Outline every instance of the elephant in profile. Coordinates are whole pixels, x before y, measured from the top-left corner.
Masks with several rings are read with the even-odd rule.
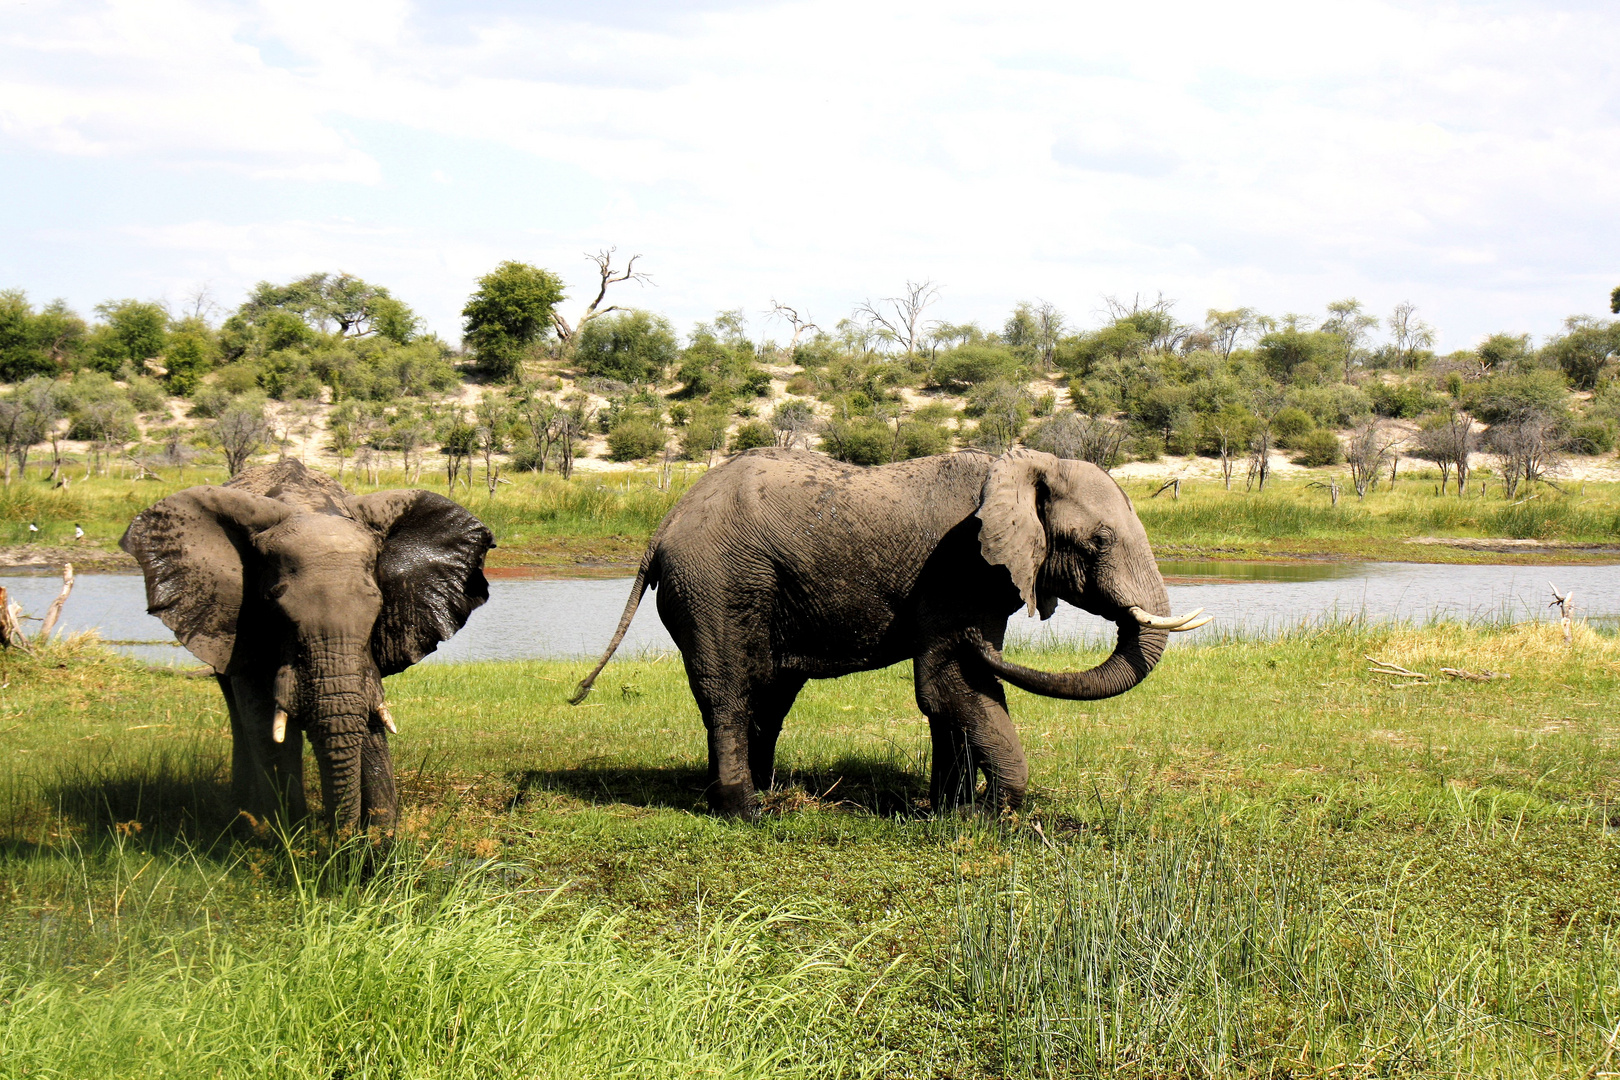
[[[751,816],[757,812],[756,792],[773,784],[775,748],[784,718],[805,682],[913,660],[916,701],[930,723],[933,757],[931,796],[935,810],[968,804],[983,772],[992,805],[1017,807],[1027,792],[1027,762],[1007,710],[1001,679],[1037,694],[1070,699],[1101,699],[1129,691],[1154,670],[1171,632],[1202,626],[1197,612],[1171,619],[1167,595],[1142,525],[1124,491],[1097,466],[1024,449],[995,456],[973,450],[864,469],[809,452],[766,449],[740,455],[706,474],[670,510],[648,545],[616,633],[605,654],[571,699],[579,703],[622,640],[647,587],[656,588],[658,612],[679,648],[708,733],[710,805],[721,814]],[[999,654],[1009,616],[1022,606],[1049,618],[1059,599],[1118,623],[1118,644],[1107,659],[1091,670],[1053,674],[1009,663]]]
[[[365,827],[387,833],[397,818],[397,799],[387,733],[397,729],[383,696],[382,677],[405,670],[458,631],[489,594],[482,563],[494,537],[476,517],[444,496],[421,490],[396,490],[355,497],[330,477],[288,460],[246,471],[223,486],[194,486],[162,500],[135,517],[120,542],[144,571],[148,606],[190,651],[214,668],[227,705],[233,734],[232,784],[238,807],[259,819],[302,818],[307,812],[303,782],[303,738],[308,735],[318,765],[326,818],[339,832]]]

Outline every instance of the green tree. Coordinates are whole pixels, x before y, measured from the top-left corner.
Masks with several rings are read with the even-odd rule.
[[[1321,330],[1336,339],[1343,372],[1343,381],[1350,382],[1353,367],[1363,351],[1363,344],[1368,333],[1379,325],[1379,320],[1364,311],[1361,302],[1353,297],[1327,304],[1330,317],[1323,324]]]
[[[156,303],[126,299],[104,302],[94,309],[104,321],[92,331],[90,346],[93,361],[99,370],[116,373],[126,362],[138,366],[145,361],[161,357],[166,349],[169,318],[162,306]]]
[[[478,288],[463,307],[464,339],[474,351],[481,365],[497,377],[514,378],[519,374],[521,364],[532,348],[546,336],[553,324],[553,309],[565,296],[561,279],[548,271],[517,261],[505,261],[478,280]]]
[[[1309,363],[1316,372],[1327,369],[1341,345],[1333,336],[1325,333],[1301,330],[1295,327],[1287,327],[1267,333],[1261,337],[1256,347],[1256,354],[1268,375],[1283,382],[1293,381],[1297,371]]]
[[[299,316],[311,329],[321,332],[333,332],[340,337],[358,338],[376,334],[403,344],[411,340],[418,330],[419,320],[407,305],[392,297],[388,289],[367,282],[350,273],[315,273],[281,286],[260,281],[241,310],[254,322],[275,310]]]
[[[625,309],[613,315],[591,319],[576,332],[573,344],[575,357],[587,374],[614,379],[629,383],[657,383],[662,379],[679,352],[676,336],[667,319],[640,309]]]
[[[40,320],[22,290],[0,290],[0,380],[13,381],[35,374],[53,373],[57,366],[48,352],[43,346]]]
[[[173,394],[189,397],[195,390],[202,376],[211,370],[219,355],[216,335],[201,318],[192,317],[176,321],[171,327],[164,356],[166,388]]]
[[[1565,333],[1547,343],[1544,350],[1545,356],[1560,368],[1573,386],[1579,390],[1593,390],[1604,367],[1620,352],[1620,323],[1607,323],[1586,316],[1572,316],[1565,320]]]
[[[1496,333],[1487,338],[1476,350],[1482,364],[1493,371],[1504,371],[1515,368],[1529,366],[1534,359],[1534,349],[1528,334],[1515,335]]]

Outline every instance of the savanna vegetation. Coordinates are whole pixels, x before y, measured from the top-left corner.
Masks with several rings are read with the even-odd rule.
[[[789,720],[779,752],[781,786],[758,825],[716,820],[702,811],[704,736],[677,660],[621,660],[588,708],[563,703],[583,663],[425,664],[389,680],[406,823],[393,847],[335,847],[318,835],[277,836],[228,817],[229,730],[213,680],[145,668],[81,639],[3,657],[0,726],[0,1058],[13,1076],[880,1076],[1595,1077],[1613,1066],[1620,1000],[1615,697],[1620,645],[1577,624],[1572,646],[1549,625],[1381,627],[1336,622],[1272,638],[1178,644],[1141,689],[1105,703],[1062,703],[1010,691],[1036,791],[1022,818],[927,817],[926,732],[904,667],[809,686]],[[1430,675],[1421,681],[1368,674],[1368,654]],[[1440,666],[1511,674],[1487,683],[1442,678]],[[1063,649],[1037,658],[1042,666],[1096,661]]]
[[[1403,457],[1436,470],[1441,489],[1463,495],[1475,470],[1489,469],[1507,502],[1542,480],[1555,480],[1568,456],[1612,456],[1620,423],[1620,324],[1579,315],[1539,347],[1526,335],[1494,334],[1473,348],[1436,355],[1433,330],[1408,303],[1379,318],[1353,298],[1327,304],[1322,316],[1211,309],[1201,321],[1182,321],[1172,301],[1109,300],[1102,326],[1078,328],[1051,302],[1023,302],[993,328],[931,319],[941,291],[933,282],[908,283],[901,296],[863,302],[829,328],[780,303],[761,320],[787,340],[755,337],[742,310],[724,311],[682,335],[658,313],[611,303],[645,275],[607,250],[593,257],[600,286],[572,322],[559,275],[511,260],[483,276],[463,309],[462,341],[453,345],[426,331],[411,308],[384,288],[347,274],[316,273],[285,284],[261,283],[230,313],[200,294],[181,313],[145,300],[108,301],[87,321],[59,301],[35,307],[20,290],[0,294],[0,377],[14,385],[0,397],[0,440],[6,478],[47,456],[53,483],[64,478],[64,450],[90,473],[144,473],[203,459],[236,471],[257,454],[293,452],[371,477],[394,464],[415,480],[443,469],[447,483],[498,485],[503,474],[556,471],[567,479],[581,454],[621,461],[701,462],[761,445],[806,446],[863,465],[975,446],[995,452],[1021,444],[1105,466],[1177,456],[1217,462],[1223,486],[1265,490],[1280,459],[1317,469],[1343,467],[1344,490],[1364,498]]]
[[[269,454],[295,454],[360,486],[443,484],[498,527],[501,562],[592,570],[631,562],[657,518],[692,475],[721,456],[761,446],[809,447],[863,465],[975,446],[996,452],[1020,444],[1114,468],[1129,461],[1161,461],[1160,475],[1197,479],[1144,507],[1160,540],[1182,549],[1262,556],[1319,553],[1429,559],[1478,556],[1403,542],[1410,536],[1533,539],[1602,546],[1614,533],[1613,499],[1592,464],[1612,457],[1620,415],[1619,324],[1581,317],[1538,347],[1526,335],[1496,334],[1472,349],[1436,356],[1433,331],[1407,303],[1380,320],[1353,299],[1329,304],[1322,319],[1232,309],[1184,323],[1169,300],[1111,302],[1101,327],[1078,329],[1052,303],[1022,303],[996,328],[932,320],[939,287],[909,282],[901,296],[861,303],[829,329],[782,303],[760,320],[786,340],[756,338],[743,311],[726,311],[683,334],[657,313],[613,304],[644,274],[607,251],[594,257],[600,285],[570,322],[562,278],[539,267],[507,261],[482,278],[465,306],[462,341],[443,342],[389,289],[346,274],[316,273],[284,284],[260,283],[229,313],[199,294],[182,311],[131,299],[100,304],[89,322],[58,301],[37,307],[15,290],[0,299],[0,469],[0,525],[12,542],[57,540],[80,524],[106,552],[133,510],[179,484],[220,479]],[[600,459],[652,467],[653,473],[602,478]],[[1127,480],[1139,500],[1159,489]],[[593,474],[581,481],[574,466],[589,458]],[[1274,471],[1288,459],[1310,471]]]

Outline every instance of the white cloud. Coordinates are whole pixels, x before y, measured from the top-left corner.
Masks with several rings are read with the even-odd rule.
[[[1184,316],[1216,303],[1309,311],[1349,293],[1380,309],[1410,297],[1458,344],[1501,326],[1550,332],[1566,312],[1594,308],[1618,238],[1610,213],[1620,158],[1611,49],[1620,16],[1553,5],[1075,3],[983,6],[829,2],[721,7],[622,22],[509,4],[485,16],[388,0],[221,5],[192,0],[124,1],[87,8],[32,5],[9,12],[0,42],[0,131],[15,147],[310,185],[309,203],[288,223],[262,219],[246,186],[238,218],[184,229],[130,221],[123,235],[158,259],[219,264],[219,277],[374,259],[390,284],[397,264],[424,292],[413,297],[448,334],[475,267],[451,269],[450,250],[537,258],[573,273],[581,252],[613,241],[646,253],[663,286],[646,300],[686,320],[722,307],[801,297],[825,316],[913,276],[944,281],[950,317],[994,319],[1016,298],[1043,295],[1084,317],[1102,292],[1163,291],[1182,298]],[[396,186],[432,179],[432,199],[386,200],[358,230],[319,213],[332,185]],[[528,198],[509,196],[469,209],[467,179],[496,170],[523,172],[552,176]],[[49,208],[70,223],[73,206]]]

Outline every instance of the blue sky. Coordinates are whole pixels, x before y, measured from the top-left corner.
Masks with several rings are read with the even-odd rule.
[[[1620,276],[1620,81],[1615,58],[1620,6],[1589,3],[1132,3],[985,4],[544,2],[412,3],[376,0],[244,4],[175,0],[104,3],[0,2],[0,284],[88,309],[107,297],[159,298],[179,306],[202,286],[230,307],[253,282],[339,268],[388,285],[449,339],[476,277],[507,257],[540,263],[572,283],[565,312],[587,301],[588,251],[615,245],[654,277],[616,298],[668,314],[682,328],[721,309],[744,308],[757,336],[787,336],[763,314],[778,299],[831,326],[859,300],[894,295],[908,278],[940,283],[936,318],[994,325],[1022,298],[1054,301],[1076,326],[1097,325],[1105,296],[1169,296],[1188,321],[1217,306],[1319,315],[1327,302],[1354,295],[1379,315],[1408,300],[1453,349],[1498,330],[1550,335],[1570,313],[1601,313]]]

